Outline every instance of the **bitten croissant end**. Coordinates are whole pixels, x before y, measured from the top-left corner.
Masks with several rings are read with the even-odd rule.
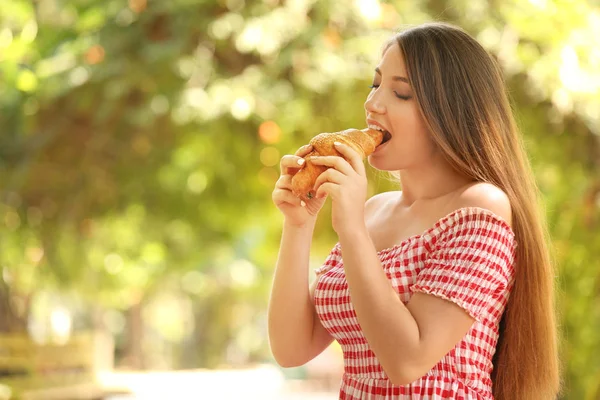
[[[384,134],[380,131],[374,129],[366,128],[362,130],[354,129],[348,129],[340,132],[328,133],[322,133],[312,138],[309,143],[312,145],[312,151],[305,156],[305,164],[303,168],[292,177],[292,191],[295,196],[305,200],[313,198],[315,194],[313,188],[317,178],[323,172],[330,167],[315,165],[310,162],[309,157],[314,156],[326,156],[330,155],[343,156],[334,148],[334,142],[339,142],[347,145],[351,147],[361,155],[363,159],[372,153],[375,149],[383,140]]]

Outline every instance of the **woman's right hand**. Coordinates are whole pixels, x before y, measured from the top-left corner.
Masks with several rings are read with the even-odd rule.
[[[292,178],[304,165],[304,158],[312,149],[312,145],[304,145],[293,155],[287,155],[283,156],[280,162],[280,169],[281,173],[274,190],[272,194],[272,198],[274,203],[284,215],[286,222],[296,226],[302,226],[309,222],[313,222],[316,218],[320,210],[325,202],[326,198],[319,199],[315,198],[306,201],[306,203],[292,193]]]

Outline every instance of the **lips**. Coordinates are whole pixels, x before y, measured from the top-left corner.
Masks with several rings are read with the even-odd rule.
[[[381,124],[376,121],[371,119],[367,119],[367,124],[369,128],[376,129],[382,131],[383,135],[383,139],[381,143],[380,142],[380,146],[384,144],[389,141],[392,137],[391,133]]]

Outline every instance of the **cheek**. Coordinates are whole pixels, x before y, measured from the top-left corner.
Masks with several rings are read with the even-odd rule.
[[[413,125],[409,124],[401,128],[399,132],[391,143],[391,145],[387,151],[396,160],[390,159],[389,161],[397,164],[401,164],[405,167],[423,162],[431,158],[434,147],[433,143],[428,136],[426,132]]]
[[[393,122],[394,136],[402,145],[410,148],[415,151],[431,147],[432,143],[429,133],[425,126],[424,122],[416,110],[415,112],[406,112],[403,114],[397,114],[397,116]]]
[[[393,124],[401,131],[420,132],[425,130],[425,125],[423,120],[420,114],[417,109],[413,106],[409,104],[403,104],[401,103],[399,107],[398,106],[393,114]]]

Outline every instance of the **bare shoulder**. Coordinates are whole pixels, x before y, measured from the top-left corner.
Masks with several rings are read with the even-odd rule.
[[[367,216],[372,215],[375,211],[379,209],[387,203],[393,198],[396,198],[401,191],[387,191],[389,192],[384,192],[376,194],[369,198],[365,203],[365,215]]]
[[[470,207],[477,207],[489,210],[503,219],[512,227],[512,208],[507,194],[500,188],[490,183],[480,182],[470,186],[460,193],[456,199],[457,203],[457,208]]]

